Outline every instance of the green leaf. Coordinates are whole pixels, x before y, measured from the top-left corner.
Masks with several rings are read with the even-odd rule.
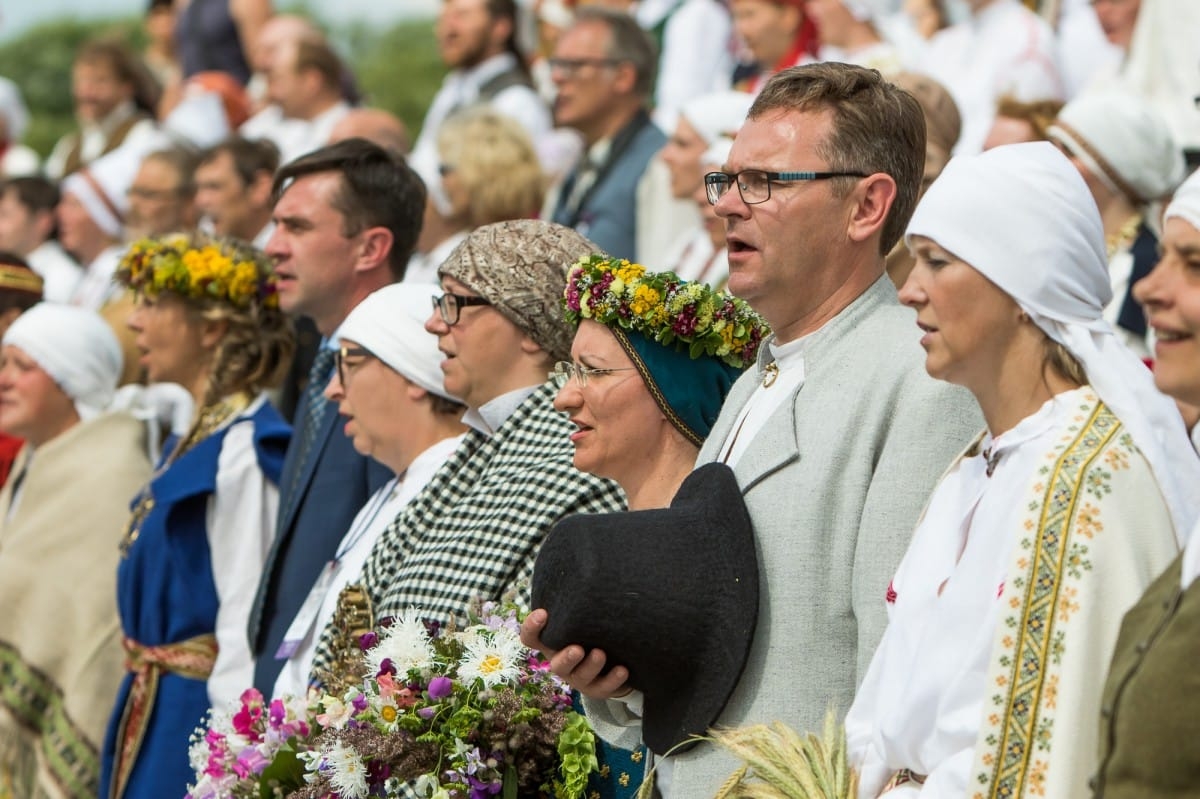
[[[517,799],[518,781],[517,773],[515,768],[512,764],[508,764],[505,770],[503,780],[502,799]]]
[[[260,778],[260,799],[272,799],[277,795],[271,784],[277,783],[280,790],[279,795],[286,796],[304,785],[305,766],[291,746],[285,746],[278,751],[273,761],[263,771]]]

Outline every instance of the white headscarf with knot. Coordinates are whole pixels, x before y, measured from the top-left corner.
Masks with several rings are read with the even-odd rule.
[[[1096,394],[1119,418],[1150,465],[1171,514],[1177,538],[1183,544],[1200,514],[1200,498],[1194,488],[1200,484],[1200,465],[1174,402],[1156,390],[1150,370],[1118,340],[1102,314],[1111,297],[1103,230],[1098,210],[1081,176],[1067,158],[1052,144],[1041,142],[998,147],[978,155],[953,158],[922,199],[907,229],[906,238],[925,236],[964,261],[1009,295],[1051,339],[1063,345],[1082,365]]]
[[[461,403],[461,399],[450,394],[444,386],[444,377],[440,365],[445,356],[438,350],[438,338],[424,329],[424,323],[433,311],[432,298],[442,293],[437,285],[414,283],[400,283],[386,286],[372,293],[354,308],[337,331],[338,338],[354,342],[368,350],[387,366],[408,380],[433,394]]]
[[[71,306],[42,302],[21,314],[4,333],[2,344],[18,347],[35,361],[73,402],[81,420],[86,421],[106,410],[112,401],[122,369],[123,359],[121,348],[111,327],[95,311]]]

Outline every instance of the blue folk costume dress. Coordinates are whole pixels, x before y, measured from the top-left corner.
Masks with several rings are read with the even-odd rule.
[[[136,499],[117,574],[117,595],[129,670],[120,687],[104,746],[100,797],[114,799],[181,797],[195,778],[188,757],[189,739],[211,705],[207,685],[218,653],[216,634],[219,600],[209,539],[209,509],[216,492],[219,462],[228,432],[240,425],[251,424],[254,456],[263,477],[277,487],[291,430],[264,396],[252,401],[244,394],[205,409],[186,441],[165,458],[146,489]]]

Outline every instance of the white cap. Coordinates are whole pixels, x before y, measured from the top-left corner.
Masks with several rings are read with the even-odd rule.
[[[387,366],[430,393],[458,402],[463,401],[446,391],[440,365],[444,357],[437,347],[437,337],[425,330],[424,324],[433,310],[432,299],[442,292],[433,284],[398,283],[386,286],[372,293],[354,308],[338,330],[338,338],[353,341],[368,350]]]
[[[1181,150],[1176,145],[1166,119],[1160,112],[1134,95],[1114,92],[1088,93],[1066,105],[1048,131],[1048,137],[1061,143],[1112,191],[1125,195],[1132,202],[1143,204],[1162,198],[1175,188],[1184,175],[1184,162]]]

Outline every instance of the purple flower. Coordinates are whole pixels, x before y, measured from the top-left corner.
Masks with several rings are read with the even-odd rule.
[[[378,672],[376,675],[377,678],[385,674],[395,676],[397,671],[393,662],[390,658],[384,658],[380,663],[380,667]]]
[[[443,675],[439,675],[430,681],[427,691],[428,696],[432,699],[437,700],[443,699],[451,695],[453,688],[453,682],[450,678]]]
[[[361,694],[356,695],[352,701],[352,705],[357,713],[360,713],[368,707],[368,700],[366,696],[360,693]]]
[[[416,713],[423,719],[428,720],[436,716],[437,708],[431,706],[419,708]]]
[[[369,631],[360,636],[359,643],[360,648],[364,651],[371,649],[378,643],[378,634],[372,631]]]

